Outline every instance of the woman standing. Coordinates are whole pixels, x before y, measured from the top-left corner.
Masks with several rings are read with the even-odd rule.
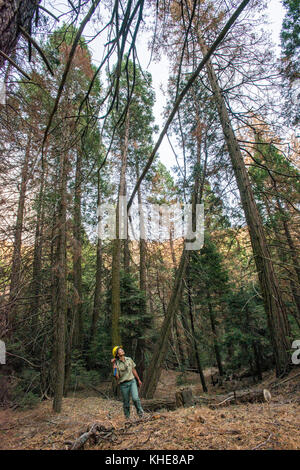
[[[123,409],[125,417],[128,419],[130,418],[130,396],[131,396],[139,417],[142,418],[144,413],[138,393],[136,379],[140,387],[142,383],[135,369],[136,365],[130,357],[126,357],[123,348],[120,346],[115,346],[112,352],[115,359],[112,359],[113,369],[114,375],[119,383],[123,401]]]

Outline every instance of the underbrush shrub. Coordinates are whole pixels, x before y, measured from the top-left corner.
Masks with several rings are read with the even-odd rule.
[[[1,391],[0,396],[0,405],[4,407],[11,407],[23,409],[30,409],[35,407],[40,400],[39,385],[39,380],[40,376],[39,372],[29,369],[25,369],[17,374],[13,371],[9,374],[0,376],[0,387]]]
[[[181,372],[176,378],[176,385],[179,386],[183,385],[188,383],[187,377],[185,372]]]
[[[12,389],[12,397],[13,405],[22,410],[26,410],[35,408],[38,404],[40,401],[40,397],[36,394],[31,391],[24,392],[22,385],[18,385]]]
[[[91,385],[96,387],[100,383],[102,378],[100,372],[96,370],[88,370],[85,361],[81,358],[75,357],[72,361],[72,367],[70,385],[70,390],[81,390],[87,388]]]

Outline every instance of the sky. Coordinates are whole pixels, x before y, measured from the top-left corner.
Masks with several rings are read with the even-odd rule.
[[[156,102],[154,108],[154,113],[156,121],[160,128],[162,128],[165,120],[162,116],[163,109],[166,103],[166,99],[161,89],[167,82],[169,73],[169,65],[167,60],[164,56],[159,63],[152,62],[150,66],[147,70],[152,74],[153,85],[156,95]],[[285,12],[285,11],[280,0],[270,0],[266,13],[270,23],[270,24],[265,27],[270,30],[277,53],[280,51],[280,34],[282,22]],[[175,158],[166,137],[165,137],[159,149],[160,160],[166,165],[169,170],[176,164]],[[149,57],[150,55],[146,45],[146,47],[141,46],[140,48],[142,52],[139,56],[142,65],[146,68],[149,62]]]

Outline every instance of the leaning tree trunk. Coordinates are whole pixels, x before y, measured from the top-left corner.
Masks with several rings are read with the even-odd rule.
[[[182,284],[188,264],[189,256],[189,251],[184,249],[182,253],[180,262],[176,274],[174,285],[163,324],[161,328],[161,332],[155,347],[154,351],[144,382],[142,390],[142,396],[145,398],[153,398],[153,397],[161,372],[162,365],[166,355],[172,322],[172,321],[178,310],[182,289]]]
[[[27,32],[31,33],[31,27],[34,15],[37,10],[37,6],[40,2],[40,0],[2,0],[0,3],[0,50],[9,56],[14,52],[16,46],[21,32],[19,26],[22,26]],[[0,53],[0,69],[3,67],[5,60]]]
[[[206,66],[208,75],[224,136],[227,145],[240,195],[248,227],[260,285],[265,307],[272,344],[276,366],[276,372],[277,376],[287,372],[290,356],[289,351],[290,347],[289,340],[290,332],[286,309],[282,298],[282,294],[280,290],[278,280],[276,276],[267,243],[263,225],[255,200],[250,180],[239,145],[232,126],[224,98],[220,87],[211,61],[208,61]],[[200,34],[198,34],[198,40],[203,56],[208,50]]]
[[[182,298],[183,282],[186,275],[187,269],[189,262],[189,251],[184,248],[181,257],[179,265],[176,272],[174,284],[159,338],[156,344],[154,352],[147,372],[142,391],[142,396],[146,398],[152,398],[156,389],[165,357],[172,324],[174,319],[177,315],[181,298]],[[192,198],[192,229],[194,233],[196,229],[196,211],[197,203],[201,203],[203,198],[204,182],[206,175],[204,171],[200,182],[200,175],[198,170],[196,173]],[[201,158],[202,126],[200,126],[197,135],[197,145],[196,168],[200,168]]]

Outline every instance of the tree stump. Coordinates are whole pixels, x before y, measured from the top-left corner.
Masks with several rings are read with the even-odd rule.
[[[189,388],[185,389],[183,389],[175,393],[176,408],[177,407],[188,407],[193,405],[194,404],[194,400],[192,390]]]

